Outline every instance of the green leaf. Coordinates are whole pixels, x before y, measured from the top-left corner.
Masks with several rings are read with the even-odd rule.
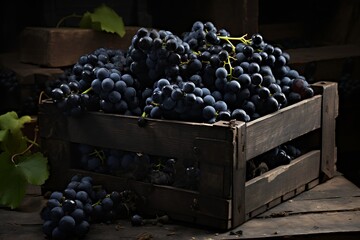
[[[31,121],[31,116],[24,116],[19,119],[16,112],[13,111],[0,115],[0,129],[2,132],[0,139],[1,144],[0,149],[4,151],[8,151],[11,155],[20,152],[21,152],[27,148],[27,144],[26,137],[24,137],[21,130],[24,126],[24,124]],[[4,133],[3,131],[9,131],[8,133]]]
[[[11,161],[11,156],[6,152],[2,152],[0,155],[0,204],[8,206],[12,209],[17,208],[21,203],[25,195],[26,189],[28,183],[23,175],[21,170],[15,165]]]
[[[16,112],[14,111],[10,112],[0,115],[0,130],[2,130],[9,129],[12,133],[14,132],[21,131],[21,128],[23,128],[25,123],[31,122],[31,117],[29,116],[23,116],[20,118],[18,118],[18,116]]]
[[[92,26],[91,21],[92,23],[91,17],[91,13],[89,12],[85,12],[81,19],[79,24],[80,28],[92,28]]]
[[[125,35],[125,28],[123,20],[115,11],[104,4],[102,4],[102,5],[96,8],[95,7],[94,13],[92,13],[86,12],[80,22],[80,27],[87,28],[91,25],[91,28],[96,30],[100,30],[112,33],[115,33],[122,37]],[[91,24],[89,24],[89,17],[90,19]]]
[[[47,158],[43,156],[43,154],[39,152],[30,155],[24,156],[19,156],[18,164],[17,166],[18,170],[22,173],[26,180],[31,184],[38,185],[42,185],[47,179],[49,177],[48,164]]]
[[[6,141],[7,135],[8,137],[9,130],[7,129],[3,130],[0,130],[0,142]]]

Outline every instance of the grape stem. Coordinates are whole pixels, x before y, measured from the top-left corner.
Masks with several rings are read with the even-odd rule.
[[[93,89],[92,88],[91,86],[90,88],[89,88],[80,94],[86,94]]]
[[[51,98],[44,92],[46,91],[41,91],[39,95],[38,102],[38,104],[41,104],[43,97],[44,94],[49,100]]]
[[[56,26],[56,28],[59,28],[62,23],[68,19],[73,18],[82,18],[82,15],[80,15],[73,13],[73,14],[66,16],[60,19]]]
[[[19,153],[17,153],[13,155],[12,154],[11,160],[15,166],[17,166],[17,162],[16,164],[15,159],[18,156],[20,156],[24,154],[30,150],[34,145],[36,146],[40,146],[36,143],[37,139],[38,131],[38,126],[36,126],[34,130],[35,134],[34,132],[34,140],[31,140],[33,141],[27,139],[27,141],[31,143],[25,150]]]
[[[251,40],[250,39],[246,39],[244,38],[248,35],[246,34],[240,37],[235,37],[221,36],[217,36],[221,39],[228,40],[226,41],[231,40],[238,40],[245,44],[250,44],[251,42]]]

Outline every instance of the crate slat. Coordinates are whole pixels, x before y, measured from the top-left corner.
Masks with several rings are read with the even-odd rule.
[[[265,173],[262,175],[246,182],[245,195],[245,202],[246,214],[264,205],[281,196],[283,196],[289,192],[298,188],[315,179],[319,176],[319,171],[320,151],[312,151],[303,155],[286,165],[280,166],[273,170]]]

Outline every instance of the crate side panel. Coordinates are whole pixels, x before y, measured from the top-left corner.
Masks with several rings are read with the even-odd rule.
[[[296,189],[305,184],[306,184],[319,177],[320,165],[320,150],[316,150],[307,153],[292,161],[290,164],[281,166],[266,173],[247,182],[246,181],[245,194],[245,203],[246,213],[248,213],[291,191]]]
[[[274,113],[265,116],[248,123],[246,131],[246,159],[248,160],[271,149],[321,127],[321,103],[322,97],[318,95],[312,98],[304,100],[283,109],[281,109]]]
[[[70,143],[53,139],[41,139],[41,148],[44,155],[48,158],[50,174],[48,178],[43,186],[43,189],[48,190],[65,189],[67,182],[62,180],[67,174],[68,170],[70,167],[70,161],[66,161],[71,158]]]
[[[148,119],[145,127],[138,127],[138,117],[131,117],[111,114],[93,113],[85,113],[79,117],[65,117],[51,104],[40,104],[48,106],[43,106],[39,114],[41,133],[43,137],[60,139],[71,142],[82,143],[105,148],[109,148],[125,150],[133,152],[140,152],[155,155],[167,156],[176,158],[191,159],[197,158],[194,149],[195,139],[200,138],[214,139],[232,143],[233,131],[226,125],[217,125],[198,123],[191,123],[172,121]],[[223,163],[226,164],[226,158]]]
[[[199,190],[201,194],[205,194],[210,196],[214,196],[223,197],[227,199],[231,198],[231,182],[228,180],[231,179],[231,174],[229,175],[230,171],[231,173],[232,166],[231,166],[234,153],[236,152],[236,147],[233,142],[227,141],[222,141],[214,139],[196,138],[195,141],[195,145],[194,149],[200,169],[199,184]],[[236,138],[236,131],[237,130],[233,129],[233,137]]]
[[[155,185],[124,178],[75,169],[69,169],[68,174],[69,177],[77,174],[87,175],[92,177],[96,183],[105,187],[108,191],[117,190],[117,191],[130,190],[134,191],[141,198],[139,207],[145,212],[152,214],[161,213],[165,214],[183,216],[183,218],[191,217],[195,223],[198,216],[206,217],[210,219],[216,219],[225,221],[229,220],[230,216],[229,212],[231,208],[231,201],[220,198],[202,195],[195,191],[176,188],[168,186]]]

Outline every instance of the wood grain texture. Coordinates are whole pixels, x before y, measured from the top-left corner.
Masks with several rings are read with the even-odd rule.
[[[293,190],[317,178],[319,174],[320,160],[320,151],[313,151],[303,155],[300,157],[294,160],[288,165],[280,166],[260,176],[246,182],[245,195],[245,204],[246,214],[252,211]]]
[[[321,171],[323,172],[325,180],[333,177],[336,169],[336,156],[337,158],[336,149],[336,119],[338,115],[339,99],[338,94],[337,83],[327,82],[320,82],[313,84],[313,88],[314,87],[322,88],[323,93],[322,108],[322,148],[321,146],[322,152]]]
[[[322,99],[320,95],[317,95],[310,99],[307,99],[300,102],[279,110],[273,114],[269,114],[260,118],[247,123],[246,134],[246,159],[248,160],[256,156],[293,139],[321,127],[321,103]]]

